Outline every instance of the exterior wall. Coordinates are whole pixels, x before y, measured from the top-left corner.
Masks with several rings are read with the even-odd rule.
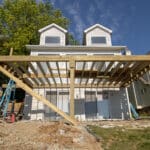
[[[123,88],[118,91],[111,91],[109,94],[109,101],[110,99],[109,103],[110,113],[110,118],[123,119],[130,119],[130,113],[128,99],[129,101],[128,96],[125,89]]]
[[[62,51],[51,51],[53,50],[49,51],[45,51],[41,50],[42,51],[38,50],[39,51],[32,50],[34,51],[31,51],[30,55],[34,56],[43,55],[121,55],[121,51],[107,51],[109,50],[105,51],[106,50],[102,51],[97,51],[91,50],[91,51],[89,50],[85,51],[87,50],[81,51],[72,51],[74,50],[66,51],[68,50]]]
[[[36,99],[37,98],[32,97],[32,101],[31,112],[31,120],[43,120],[44,118],[44,110],[43,112],[44,108],[44,104]],[[43,96],[44,96],[44,89],[38,90],[40,89],[34,89],[35,92]]]
[[[110,119],[110,115],[108,114],[110,114],[109,105],[109,96],[108,98],[109,94],[108,96],[109,92],[107,91],[108,92],[101,90],[103,89],[99,89],[97,93],[97,115],[98,119]]]
[[[27,119],[34,120],[43,120],[44,118],[44,104],[41,102],[37,100],[33,97],[27,94],[26,95],[24,103],[24,112],[23,110],[24,116],[23,115],[24,119],[29,120]],[[34,89],[34,91],[42,95],[44,95],[44,94],[43,90],[40,90]]]
[[[143,77],[142,76],[143,80],[139,80],[134,82],[134,83],[131,84],[133,85],[128,88],[130,101],[134,106],[135,108],[140,109],[144,108],[145,107],[149,107],[150,105],[150,72],[146,73]]]
[[[32,96],[31,96],[27,94],[25,95],[24,106],[23,115],[24,113],[23,118],[23,119],[28,120],[32,119],[31,118],[31,114],[32,100]]]
[[[107,32],[99,28],[94,28],[94,29],[90,31],[87,33],[86,34],[86,45],[89,46],[111,46],[112,45],[111,40],[111,35]],[[106,37],[106,44],[92,44],[91,41],[91,37],[94,36],[102,36]]]
[[[45,31],[41,33],[40,38],[40,45],[50,45],[55,46],[56,45],[65,46],[66,42],[66,38],[65,33],[64,33],[55,27],[51,28],[50,29]],[[60,44],[45,44],[45,37],[47,36],[59,36],[60,38]]]
[[[75,89],[75,118],[80,121],[90,120],[94,120],[115,119],[129,119],[130,117],[129,113],[127,96],[125,90],[126,89],[123,89],[115,91],[112,89],[112,91],[107,91],[106,93],[106,89],[102,90],[103,89],[92,89],[86,89],[86,90],[82,88],[83,89]],[[49,120],[57,120],[62,118],[52,111],[41,102],[38,101],[34,98],[30,97],[27,95],[25,102],[26,104],[25,119],[38,120],[48,119]],[[59,93],[63,91],[61,90],[63,89],[53,89],[50,91],[56,91],[57,93],[55,104],[57,107],[68,114],[69,114],[70,110],[69,109],[70,104],[69,99],[70,95],[63,97]],[[44,96],[45,95],[49,101],[53,103],[54,104],[50,99],[50,98],[46,96],[46,92],[50,90],[46,89],[46,90],[41,89],[39,90],[35,89],[36,92]],[[68,92],[68,89],[63,90]],[[49,114],[46,113],[49,112]],[[31,102],[32,99],[32,104]]]
[[[135,83],[134,81],[134,87],[136,89],[133,89],[133,87],[132,87],[129,89],[130,101],[134,103],[132,104],[138,109],[140,109],[145,107],[149,107],[150,105],[150,85],[146,85],[140,81],[136,81]],[[132,94],[134,94],[134,90],[135,90],[135,95]]]

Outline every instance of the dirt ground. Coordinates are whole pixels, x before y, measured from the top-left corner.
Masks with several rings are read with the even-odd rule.
[[[101,150],[101,144],[100,140],[99,143],[94,136],[87,132],[86,127],[88,125],[96,125],[105,128],[118,127],[135,128],[143,128],[150,127],[150,120],[139,120],[135,121],[98,121],[94,122],[94,121],[80,123],[79,126],[74,126],[68,125],[62,122],[58,122],[38,121],[21,121],[13,123],[7,123],[3,121],[0,121],[0,149],[7,150],[61,150]]]
[[[7,150],[59,150],[99,150],[101,149],[100,142],[97,142],[95,138],[90,134],[89,134],[83,126],[73,126],[62,123],[64,122],[59,123],[59,122],[38,121],[21,121],[14,123],[8,123],[1,121],[0,124],[0,149]]]

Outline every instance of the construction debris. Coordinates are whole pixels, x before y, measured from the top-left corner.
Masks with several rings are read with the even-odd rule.
[[[60,150],[77,150],[75,149],[82,150],[99,150],[101,149],[100,145],[93,136],[89,134],[85,128],[81,126],[76,127],[71,125],[64,124],[63,122],[58,122],[38,121],[22,121],[18,122],[13,123],[15,124],[10,124],[3,122],[0,123],[0,149],[9,149],[14,150],[18,149],[27,150],[33,150],[42,149],[49,150],[53,149]]]

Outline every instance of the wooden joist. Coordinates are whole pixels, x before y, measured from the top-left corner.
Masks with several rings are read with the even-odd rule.
[[[36,98],[37,100],[41,101],[50,108],[61,116],[74,125],[78,124],[77,123],[76,120],[69,116],[61,110],[59,109],[54,105],[42,96],[39,95],[35,92],[28,86],[19,79],[6,70],[4,67],[0,66],[0,72],[1,72],[8,77],[16,82],[17,86],[18,86],[24,90],[32,96]]]
[[[133,82],[135,77],[136,77],[137,74],[139,74],[142,74],[140,76],[138,77],[140,77],[144,74],[142,73],[143,74],[140,73],[143,72],[145,71],[143,70],[147,67],[149,67],[149,64],[147,63],[143,63],[139,65],[139,66],[132,70],[131,74],[133,75],[131,76],[126,76],[128,77],[124,78],[124,82],[120,85],[122,86],[125,86],[127,82],[128,83],[130,81],[132,81]]]
[[[55,79],[50,65],[49,62],[46,62],[46,64],[51,75],[54,83],[55,85],[56,88],[57,86],[57,84]]]
[[[19,69],[18,67],[14,66],[14,65],[9,63],[8,66],[13,69],[13,71],[19,75],[19,79],[20,77],[21,79],[22,73]],[[32,87],[33,85],[29,79],[24,79],[22,80],[28,84],[28,86]]]
[[[82,72],[80,78],[80,85],[82,83],[82,79],[83,79],[84,72],[86,65],[86,64],[87,63],[83,62],[82,71],[81,69]]]
[[[115,85],[116,86],[112,85],[108,85],[98,84],[97,86],[97,83],[91,84],[92,83],[84,84],[86,83],[82,84],[76,84],[78,83],[74,84],[74,88],[92,88],[90,87],[97,88],[116,88],[114,87],[118,88],[119,86],[119,84]],[[56,85],[55,84],[51,84],[51,86],[48,85],[50,84],[46,84],[42,85],[37,85],[39,86],[33,85],[33,88],[56,88]],[[60,84],[57,84],[57,88],[70,88],[70,84],[62,84],[64,85]]]
[[[29,76],[32,74],[28,71],[28,68],[25,68],[23,64],[21,63],[22,64],[18,67],[23,71],[23,74],[27,74],[25,75]],[[36,79],[32,79],[29,77],[27,78],[30,78],[30,81],[31,79],[34,85],[38,85],[38,81]],[[27,67],[28,67],[28,66],[27,65]],[[22,77],[23,79],[23,76]]]
[[[47,87],[49,84],[49,87],[61,87],[61,88],[65,87],[69,88],[69,79],[71,79],[71,73],[68,68],[67,64],[73,60],[74,60],[74,63],[78,63],[83,62],[83,66],[79,71],[77,66],[75,66],[74,71],[74,79],[80,79],[80,85],[74,84],[75,87],[89,87],[89,78],[90,80],[91,87],[95,87],[96,84],[98,88],[103,86],[111,88],[120,85],[120,86],[125,86],[131,82],[129,81],[137,80],[142,74],[145,70],[150,63],[150,55],[134,56],[115,56],[111,55],[93,56],[69,56],[64,56],[10,56],[0,56],[0,63],[4,65],[10,65],[11,71],[15,72],[17,77],[20,77],[25,83],[30,82],[30,87],[32,83],[32,88],[39,87]],[[62,62],[66,62],[66,68],[63,68],[58,64]],[[92,63],[90,69],[85,69],[89,62]],[[56,64],[56,67],[51,67],[52,62]],[[59,78],[61,83],[55,81]],[[82,82],[83,77],[87,81]],[[133,76],[131,77],[130,75],[133,71]],[[100,65],[96,67],[95,63]],[[43,67],[46,67],[46,73]],[[54,73],[56,69],[58,73]],[[27,68],[23,67],[27,65]],[[25,63],[26,65],[21,66]],[[65,78],[66,80],[61,79]]]
[[[99,70],[97,72],[97,76],[99,76],[99,74],[103,68],[105,64],[105,62],[100,62],[100,63],[97,70]],[[99,82],[100,83],[102,79],[100,78],[98,78],[97,85],[98,86],[99,86]],[[95,82],[96,78],[94,78],[91,84],[93,88],[93,83]]]
[[[43,74],[44,78],[50,86],[51,84],[49,80],[45,75],[45,72],[43,68],[45,67],[42,67],[41,63],[39,62],[37,62],[38,67],[42,74]]]
[[[63,84],[62,79],[60,75],[60,70],[58,62],[56,62],[56,64],[58,72],[59,77],[61,84]]]
[[[90,72],[85,84],[87,85],[88,82],[92,74],[93,69],[95,65],[95,62],[93,62],[90,69]]]
[[[32,63],[27,64],[29,65],[29,67],[36,76],[38,75],[38,73],[37,69],[35,69]],[[44,82],[40,77],[39,80],[41,83],[42,84],[44,84]]]
[[[43,77],[50,78],[59,78],[59,77],[63,78],[67,78],[69,76],[66,74],[59,74],[61,75],[57,74],[53,74],[53,75],[50,73],[44,75],[40,73],[39,73],[36,75],[32,73],[31,74],[23,73],[22,78],[33,78],[31,79],[40,78],[45,78]]]

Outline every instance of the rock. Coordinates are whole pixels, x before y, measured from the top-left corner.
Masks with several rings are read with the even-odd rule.
[[[73,139],[73,143],[82,143],[84,138],[83,136],[79,137],[74,137]]]
[[[60,135],[64,135],[65,134],[65,130],[60,129],[59,132]]]

